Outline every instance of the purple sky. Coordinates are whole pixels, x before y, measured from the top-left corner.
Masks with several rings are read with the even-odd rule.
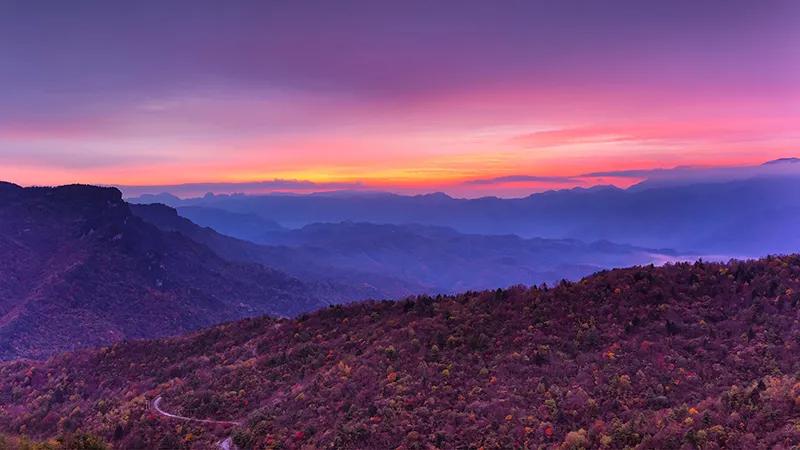
[[[551,181],[588,172],[695,164],[738,165],[796,154],[800,138],[800,1],[636,1],[378,2],[213,2],[3,1],[0,10],[0,169],[10,180],[25,184],[73,182],[152,184],[299,179],[321,183],[358,182],[386,189],[449,189],[464,193],[516,193],[555,186]],[[501,179],[497,184],[474,183],[464,192],[464,179]]]

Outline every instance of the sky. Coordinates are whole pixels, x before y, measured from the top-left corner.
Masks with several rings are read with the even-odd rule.
[[[323,189],[375,189],[402,192],[444,191],[458,196],[517,196],[548,189],[601,184],[631,185],[637,178],[614,176],[617,172],[683,166],[748,166],[800,152],[800,2],[723,0],[495,1],[249,1],[141,2],[0,0],[0,178],[21,184],[64,184],[167,185],[191,183],[248,183],[302,192]]]

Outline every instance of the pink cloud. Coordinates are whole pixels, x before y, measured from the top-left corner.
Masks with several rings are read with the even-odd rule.
[[[705,142],[725,142],[746,140],[771,139],[784,136],[800,137],[796,127],[797,121],[793,119],[774,119],[762,120],[751,118],[746,120],[741,119],[682,122],[591,125],[540,131],[517,136],[511,139],[511,143],[527,147],[551,147],[574,144],[621,142],[654,142],[668,143]]]

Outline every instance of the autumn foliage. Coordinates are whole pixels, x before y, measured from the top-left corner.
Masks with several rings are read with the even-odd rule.
[[[575,283],[462,294],[454,296],[336,306],[294,319],[251,319],[223,325],[181,338],[121,343],[105,349],[61,355],[42,363],[18,361],[0,365],[0,431],[43,439],[72,431],[98,434],[116,449],[155,448],[206,449],[229,435],[240,449],[373,448],[377,449],[614,448],[676,449],[691,448],[788,448],[800,442],[800,256],[786,256],[747,262],[682,264],[605,271]],[[169,412],[193,417],[243,421],[240,426],[190,424],[159,416],[148,405],[159,394]]]

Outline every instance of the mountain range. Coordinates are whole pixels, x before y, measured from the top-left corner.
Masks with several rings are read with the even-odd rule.
[[[0,359],[15,359],[0,363],[0,435],[0,444],[22,449],[131,449],[404,448],[780,448],[800,444],[797,325],[800,300],[800,256],[779,256],[750,261],[684,263],[685,253],[610,242],[479,234],[431,224],[353,222],[312,223],[293,229],[256,211],[218,208],[277,200],[288,202],[289,197],[207,196],[198,205],[128,204],[118,189],[79,185],[45,188],[0,184]],[[531,205],[559,204],[580,220],[580,204],[601,218],[610,204],[623,213],[631,198],[657,202],[664,208],[698,215],[697,228],[736,209],[723,201],[735,192],[748,209],[760,195],[765,209],[777,208],[783,217],[757,217],[741,226],[766,223],[767,229],[736,229],[716,241],[726,246],[758,231],[791,246],[794,195],[795,177],[778,177],[624,190],[605,188],[539,194]],[[406,204],[412,218],[418,206],[437,203],[442,211],[485,205],[516,205],[499,199],[457,200],[441,195],[416,197],[338,194],[294,197],[294,201],[380,207],[379,199]],[[640,225],[654,220],[643,205]],[[34,447],[26,438],[55,441]],[[693,204],[676,206],[678,198],[693,198]],[[621,265],[636,265],[627,269],[602,270]],[[193,222],[183,214],[227,233]],[[708,207],[701,218],[697,203]]]
[[[443,227],[360,224],[349,223],[312,225],[292,231],[253,218],[250,229],[261,233],[260,243],[238,239],[195,224],[168,206],[127,204],[117,189],[75,185],[52,188],[25,188],[5,183],[0,190],[0,249],[5,257],[0,264],[0,359],[46,357],[60,351],[99,346],[122,340],[174,335],[230,320],[261,315],[292,316],[330,304],[369,299],[395,299],[419,293],[434,294],[574,279],[604,268],[671,260],[675,254],[603,242],[589,244],[564,240],[523,239],[515,236],[468,236]],[[188,208],[194,216],[231,221],[229,213]]]
[[[290,228],[298,228],[315,223],[364,222],[399,225],[416,224],[449,227],[461,233],[490,235],[513,234],[526,238],[573,239],[587,242],[603,240],[647,248],[669,248],[684,252],[722,258],[794,252],[800,245],[800,176],[797,171],[798,164],[789,159],[766,165],[782,170],[723,172],[682,169],[674,169],[671,176],[660,174],[628,189],[604,186],[545,192],[515,199],[494,198],[458,199],[439,193],[411,196],[382,193],[322,193],[315,195],[207,195],[203,197],[182,199],[169,194],[149,195],[129,199],[133,202],[161,202],[184,210],[202,225],[217,223],[222,220],[187,209],[202,207],[255,217]],[[260,239],[265,237],[234,226],[227,229],[227,233],[236,236]],[[607,174],[619,176],[648,176],[639,172]],[[710,176],[703,182],[703,174]]]

